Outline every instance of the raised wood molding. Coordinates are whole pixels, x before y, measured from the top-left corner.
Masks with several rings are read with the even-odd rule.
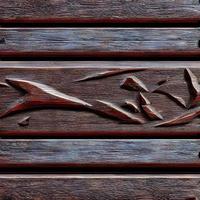
[[[0,139],[0,169],[14,169],[22,167],[41,169],[47,169],[58,168],[67,170],[68,169],[84,169],[91,168],[96,169],[103,168],[104,170],[112,168],[127,169],[159,168],[159,169],[168,167],[173,169],[188,168],[198,169],[200,166],[199,152],[200,146],[200,141],[197,139],[184,139],[180,140],[170,139],[126,139],[122,140],[118,139],[55,139],[48,139],[16,140]]]
[[[181,56],[188,57],[195,57],[200,55],[199,41],[200,37],[200,32],[198,28],[83,28],[8,28],[0,28],[0,56],[5,56],[9,57],[16,56],[35,56],[39,57],[64,56],[67,58],[78,57],[88,57],[92,58],[99,57],[150,57],[155,56],[156,58],[161,57],[177,57]]]
[[[58,137],[62,136],[69,137],[102,137],[117,136],[124,137],[129,136],[133,137],[156,136],[162,137],[179,136],[199,136],[199,115],[200,111],[199,104],[199,83],[200,71],[198,67],[200,62],[191,62],[1,62],[0,65],[0,136],[53,136]]]
[[[55,23],[57,22],[84,23],[82,22],[91,23],[121,23],[125,22],[132,23],[167,22],[176,23],[195,22],[199,22],[200,14],[200,6],[198,0],[185,0],[175,1],[165,0],[166,1],[159,0],[149,1],[144,0],[136,1],[125,1],[115,0],[111,1],[107,0],[89,1],[90,0],[79,1],[81,0],[74,1],[64,0],[60,1],[56,0],[47,1],[43,1],[21,0],[20,2],[16,1],[9,0],[5,1],[1,0],[0,3],[0,22],[34,22],[47,23],[51,22]]]
[[[56,199],[63,200],[87,200],[99,199],[104,200],[113,199],[118,200],[125,199],[129,200],[138,199],[156,200],[160,199],[165,200],[197,200],[200,198],[199,183],[200,179],[198,175],[130,175],[82,175],[84,174],[76,175],[43,175],[0,175],[0,199],[16,199],[21,200],[25,199],[36,200],[34,199],[52,200]]]

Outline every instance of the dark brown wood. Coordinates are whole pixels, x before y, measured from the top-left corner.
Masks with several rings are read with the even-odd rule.
[[[155,167],[160,168],[164,167],[183,168],[199,168],[200,166],[199,152],[200,146],[200,141],[193,139],[184,139],[180,140],[170,139],[145,139],[141,140],[137,139],[134,140],[130,139],[122,140],[110,139],[104,140],[106,139],[81,139],[77,140],[73,139],[68,139],[24,140],[16,140],[0,139],[0,168],[8,169],[9,168],[23,167],[46,168],[51,168],[58,167],[67,169],[70,168],[83,168],[87,167],[96,168],[103,167],[104,170],[111,167],[118,168],[142,168]]]
[[[111,1],[107,0],[100,0],[96,1],[82,0],[74,1],[64,0],[60,1],[56,0],[38,1],[27,0],[15,1],[9,0],[5,1],[1,0],[0,3],[0,22],[62,22],[78,23],[85,22],[102,23],[127,22],[131,23],[140,22],[138,23],[146,22],[174,22],[178,23],[193,22],[198,22],[200,18],[200,6],[198,0],[180,0],[176,1],[164,0],[166,1],[158,0],[149,1],[143,0],[125,1],[115,0]]]
[[[126,62],[71,62],[0,62],[0,136],[50,136],[59,137],[63,136],[68,137],[108,137],[112,136],[123,137],[131,136],[132,137],[171,137],[179,136],[190,137],[192,136],[199,137],[199,117],[200,113],[198,93],[192,93],[194,87],[198,89],[198,82],[200,75],[199,62]],[[124,81],[131,77],[131,81],[129,87],[124,87]]]
[[[62,200],[92,200],[96,199],[107,200],[120,200],[124,199],[129,200],[136,200],[140,199],[151,200],[198,200],[200,197],[199,185],[200,179],[199,175],[50,175],[0,175],[0,198],[3,200],[13,199],[22,200],[27,199],[34,200],[38,199],[47,200],[53,200],[57,199]]]
[[[167,56],[175,57],[180,56],[185,56],[187,57],[200,55],[199,41],[200,37],[200,32],[198,28],[130,28],[57,28],[0,28],[0,37],[3,41],[0,45],[0,56],[64,56],[68,57],[75,56],[89,56],[94,58],[99,56],[116,57],[150,57],[153,55],[158,57]]]

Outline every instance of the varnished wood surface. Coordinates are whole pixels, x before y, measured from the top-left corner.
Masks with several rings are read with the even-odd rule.
[[[85,140],[85,139],[74,140],[70,139],[32,140],[16,140],[0,139],[0,168],[32,167],[37,168],[51,168],[58,167],[68,169],[68,168],[103,167],[105,171],[109,167],[122,168],[138,168],[157,167],[159,168],[164,167],[183,168],[193,167],[194,168],[199,168],[200,166],[199,152],[200,146],[200,141],[193,139],[184,139],[180,140],[170,139],[158,139],[154,140],[146,139],[142,140],[134,139],[136,140],[128,139],[124,140],[108,139],[98,139],[94,140],[90,139]]]
[[[115,1],[103,0],[94,1],[84,0],[73,1],[65,0],[59,0],[35,1],[29,0],[15,1],[9,0],[5,1],[1,0],[0,3],[0,22],[61,22],[69,22],[74,23],[79,22],[110,22],[108,23],[117,22],[147,22],[178,22],[176,23],[184,22],[198,22],[200,17],[200,6],[198,0],[179,0],[175,1],[165,0],[166,1],[158,0],[146,0],[148,1],[142,0],[127,1],[113,0]]]
[[[120,200],[124,199],[129,200],[138,200],[142,199],[149,200],[197,200],[200,198],[199,183],[199,175],[186,175],[182,176],[170,175],[163,176],[147,175],[70,175],[72,176],[64,175],[0,175],[0,197],[2,200],[13,199],[21,200],[28,199],[33,200],[37,199],[48,200],[90,200],[98,199],[105,200]]]
[[[189,137],[199,137],[199,82],[200,72],[199,68],[200,62],[196,61],[180,62],[159,62],[155,61],[149,62],[99,62],[95,61],[91,62],[82,61],[78,62],[67,61],[69,62],[0,62],[0,136],[19,136],[17,137],[35,136],[72,137],[70,138],[83,137]]]
[[[200,32],[198,28],[0,28],[0,56],[57,56],[65,56],[69,58],[73,56],[98,57],[106,56],[109,57],[147,57],[156,56],[160,57],[165,56],[169,56],[173,57],[180,56],[188,57],[193,56],[199,56],[200,54],[199,44]]]

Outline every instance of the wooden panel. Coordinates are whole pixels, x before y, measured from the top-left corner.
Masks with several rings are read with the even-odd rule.
[[[72,1],[68,0],[48,0],[44,1],[36,0],[21,0],[20,2],[11,0],[4,1],[2,0],[0,2],[0,14],[1,12],[0,22],[69,22],[111,22],[155,22],[189,22],[193,21],[198,22],[200,17],[200,6],[198,0],[178,0],[174,1],[168,0],[140,0],[128,1],[112,0],[114,1],[106,0],[97,0],[93,1],[85,0]]]
[[[0,175],[0,198],[4,200],[13,199],[21,200],[28,199],[33,200],[37,199],[48,200],[52,200],[56,199],[63,200],[92,200],[96,199],[107,200],[113,199],[118,200],[124,199],[129,200],[136,200],[140,199],[151,200],[198,200],[200,197],[200,191],[199,187],[200,177],[197,175],[187,175],[183,176],[171,175],[162,176],[140,175],[123,175],[119,176],[113,175],[73,175],[71,176],[63,175]]]
[[[57,167],[68,168],[102,167],[105,169],[112,167],[126,168],[163,167],[183,168],[187,167],[200,168],[200,163],[199,154],[200,144],[200,140],[190,139],[177,140],[173,139],[153,139],[155,140],[145,139],[141,140],[135,139],[136,140],[128,139],[124,140],[108,139],[96,139],[78,140],[72,139],[30,140],[16,140],[0,139],[0,168],[23,167],[47,168]]]
[[[129,56],[134,57],[163,56],[187,56],[185,57],[194,56],[199,56],[200,54],[199,44],[200,32],[198,28],[145,28],[84,28],[23,28],[0,28],[0,56],[23,56],[27,55],[32,56],[67,56],[71,58],[71,56],[89,56],[93,57],[98,56],[127,57]]]
[[[194,136],[199,137],[199,115],[200,111],[199,102],[199,85],[198,81],[200,76],[199,62],[0,62],[0,136],[50,136],[59,137],[63,136],[68,137],[102,137],[117,136],[124,137],[128,136],[135,137],[159,136],[160,137],[183,136],[187,137]]]

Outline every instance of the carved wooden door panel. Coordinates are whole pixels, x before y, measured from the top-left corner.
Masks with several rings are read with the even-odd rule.
[[[135,0],[129,1],[100,1],[81,0],[77,1],[61,0],[33,1],[29,0],[11,1],[0,1],[0,141],[0,200],[22,200],[26,199],[37,200],[76,200],[92,200],[96,199],[105,200],[200,200],[199,172],[200,164],[200,63],[199,59],[200,53],[199,45],[200,35],[199,27],[200,15],[200,4],[198,0],[184,0],[172,1],[168,0],[140,1]]]

